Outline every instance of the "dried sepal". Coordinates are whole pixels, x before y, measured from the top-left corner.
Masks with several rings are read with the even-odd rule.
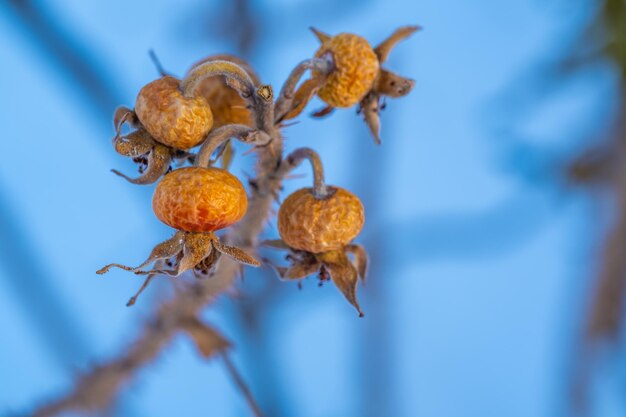
[[[355,307],[358,312],[360,317],[364,315],[359,306],[356,295],[356,291],[358,280],[358,275],[357,271],[346,255],[341,249],[336,251],[331,251],[316,255],[317,259],[321,262],[328,272],[332,280],[337,287],[344,295],[347,300]]]
[[[113,141],[114,149],[118,154],[134,158],[146,154],[152,150],[156,143],[150,134],[146,130],[140,129],[123,136],[116,136]]]
[[[125,265],[115,263],[109,264],[95,272],[100,275],[108,272],[113,267],[115,267],[129,271],[136,272],[142,268],[160,259],[168,259],[178,254],[182,250],[184,239],[184,233],[180,232],[176,232],[171,238],[155,246],[147,259],[143,263],[136,267],[125,266]]]
[[[368,267],[369,259],[367,252],[363,246],[358,244],[350,244],[345,247],[345,252],[351,254],[354,259],[353,263],[358,273],[359,277],[361,281],[365,281],[366,276]]]
[[[282,119],[283,121],[292,119],[296,117],[301,114],[304,109],[309,102],[316,94],[320,87],[320,83],[318,79],[312,78],[303,82],[298,88],[295,93],[294,96],[291,109]]]
[[[380,96],[386,96],[396,98],[406,96],[412,90],[415,85],[415,81],[411,79],[401,76],[385,69],[381,69],[379,76],[374,85],[372,92]]]
[[[220,252],[216,250],[211,250],[207,256],[194,267],[193,271],[196,278],[200,278],[205,277],[212,276],[216,269],[217,263],[221,256]]]
[[[134,184],[142,185],[153,184],[160,178],[167,173],[170,168],[172,157],[171,150],[167,147],[157,143],[148,154],[146,169],[140,177],[134,178],[129,177],[119,171],[112,169],[111,171],[115,174]]]
[[[387,59],[391,51],[395,46],[399,42],[405,39],[417,31],[421,29],[421,26],[411,25],[409,26],[405,26],[397,29],[387,38],[377,46],[374,48],[375,52],[379,59],[380,63],[384,63]]]
[[[221,168],[226,170],[230,170],[229,169],[233,161],[235,152],[231,141],[230,140],[225,143],[222,149],[218,154],[218,159],[221,159]]]
[[[314,34],[317,38],[322,44],[327,41],[331,39],[331,36],[328,34],[317,29],[313,27],[310,27],[310,29]]]
[[[122,128],[125,123],[127,123],[134,127],[135,127],[140,123],[134,111],[124,106],[120,106],[115,110],[113,120],[114,127],[116,132],[116,136],[119,136]]]
[[[236,247],[223,244],[216,238],[213,241],[213,247],[218,251],[234,259],[238,262],[244,264],[257,267],[261,265],[261,263],[253,257],[241,249]]]
[[[380,135],[380,100],[379,96],[373,93],[369,93],[361,102],[358,111],[362,113],[367,126],[375,141],[379,145],[381,144]]]
[[[327,116],[331,114],[335,111],[335,107],[330,106],[326,106],[312,113],[311,116],[315,118],[322,118]]]
[[[185,236],[183,250],[183,257],[174,270],[167,270],[159,271],[171,276],[178,276],[187,271],[192,269],[208,256],[213,249],[212,243],[213,237],[211,233],[186,233]]]
[[[231,347],[231,343],[215,329],[209,325],[205,324],[194,318],[188,318],[180,321],[180,327],[190,336],[201,355],[205,358],[209,358]]]
[[[280,276],[281,279],[289,281],[290,280],[298,280],[304,278],[308,276],[316,273],[320,270],[321,264],[314,258],[306,263],[304,260],[291,266],[287,268],[284,268]]]
[[[152,273],[147,276],[141,286],[138,290],[129,300],[126,304],[126,307],[130,307],[134,305],[139,297],[152,281],[155,276],[159,275],[156,273]],[[164,261],[163,260],[159,260],[155,262],[155,269],[162,269]]]

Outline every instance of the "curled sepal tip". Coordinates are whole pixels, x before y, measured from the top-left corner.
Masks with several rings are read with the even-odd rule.
[[[110,171],[134,184],[145,185],[154,183],[169,170],[172,157],[171,156],[171,150],[163,145],[157,144],[148,154],[146,169],[140,177],[134,178],[129,177],[122,173],[114,169]]]

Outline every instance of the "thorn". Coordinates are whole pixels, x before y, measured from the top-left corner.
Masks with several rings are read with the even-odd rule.
[[[157,71],[162,77],[170,75],[164,70],[164,69],[154,50],[150,49],[148,53],[149,53],[150,58],[152,61],[157,70]]]

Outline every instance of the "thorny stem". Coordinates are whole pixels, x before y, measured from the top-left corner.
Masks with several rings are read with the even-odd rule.
[[[249,406],[255,417],[263,417],[263,414],[251,391],[251,390],[241,375],[236,368],[229,355],[225,352],[222,353],[222,358],[231,377],[238,387],[241,392],[244,396]]]
[[[282,88],[276,103],[276,119],[279,120],[290,111],[291,106],[297,84],[308,69],[316,72],[317,78],[320,84],[325,80],[327,75],[334,69],[334,63],[331,54],[326,54],[319,58],[315,58],[304,60],[293,69]]]
[[[299,165],[303,159],[307,159],[310,163],[313,171],[314,177],[313,195],[318,199],[323,199],[329,197],[329,191],[325,184],[323,166],[319,154],[310,148],[298,148],[287,156],[286,161],[290,170]]]
[[[195,159],[195,166],[202,167],[208,167],[211,163],[210,158],[214,151],[223,143],[233,137],[245,143],[250,143],[259,146],[267,145],[271,141],[271,137],[262,131],[253,129],[247,126],[239,124],[228,124],[212,131],[202,145]]]

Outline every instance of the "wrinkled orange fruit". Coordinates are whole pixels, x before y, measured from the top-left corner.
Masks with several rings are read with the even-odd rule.
[[[358,197],[341,187],[328,187],[332,194],[324,199],[317,199],[312,193],[312,188],[304,188],[297,191],[287,197],[280,207],[278,215],[278,230],[283,241],[292,248],[313,253],[318,253],[340,249],[353,240],[360,232],[364,224],[364,208]]]
[[[217,128],[229,124],[241,124],[252,127],[254,122],[251,111],[247,108],[247,104],[237,91],[227,85],[223,76],[214,76],[202,80],[196,89],[196,94],[205,98],[209,104],[213,114],[213,128]],[[259,79],[247,62],[229,54],[220,54],[207,57],[192,66],[190,70],[208,61],[221,60],[233,62],[239,65],[248,73],[255,84],[259,84]]]
[[[379,62],[376,54],[366,39],[354,34],[342,33],[331,38],[322,44],[315,56],[320,57],[329,52],[332,56],[335,67],[317,94],[325,102],[333,107],[350,107],[356,104],[370,91],[379,72]]]
[[[212,232],[229,226],[237,222],[245,215],[248,204],[246,192],[240,180],[226,170],[216,168],[186,167],[175,170],[164,176],[157,186],[153,197],[152,206],[157,217],[164,223],[178,230],[190,232]]]
[[[210,106],[203,97],[184,97],[179,87],[181,81],[169,76],[165,76],[144,86],[140,91],[136,100],[135,111],[144,128],[158,141],[163,144],[178,149],[188,149],[196,146],[203,141],[213,126],[213,116]]]

